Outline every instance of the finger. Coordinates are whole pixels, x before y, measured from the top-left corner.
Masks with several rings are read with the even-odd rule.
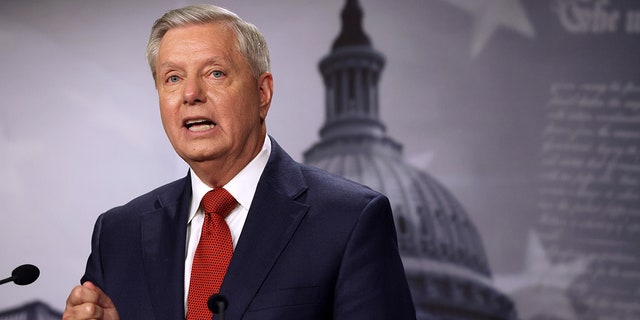
[[[62,320],[75,320],[98,319],[102,319],[104,315],[103,309],[99,306],[93,303],[86,303],[66,308],[63,315]]]
[[[97,302],[97,298],[98,294],[94,291],[82,286],[77,286],[72,289],[69,295],[66,302],[68,308],[80,305],[84,303]]]
[[[101,289],[90,282],[86,282],[81,285],[73,288],[67,300],[65,311],[63,315],[63,319],[102,319],[104,315],[104,308],[113,308],[113,304],[110,299]]]
[[[98,304],[98,305],[104,308],[111,308],[115,306],[109,296],[104,293],[100,288],[89,281],[87,281],[82,284],[82,288],[83,287],[91,291],[96,293],[96,300],[92,302],[94,302]]]

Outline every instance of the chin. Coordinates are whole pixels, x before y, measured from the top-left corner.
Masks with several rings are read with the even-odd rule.
[[[190,150],[187,152],[185,152],[179,155],[183,160],[189,164],[194,163],[199,163],[218,159],[222,158],[220,151],[214,150]]]
[[[209,160],[213,160],[222,157],[226,152],[226,148],[220,145],[220,141],[204,140],[198,141],[191,141],[191,143],[184,143],[179,145],[179,147],[173,147],[181,158],[188,163],[193,162],[201,162]]]

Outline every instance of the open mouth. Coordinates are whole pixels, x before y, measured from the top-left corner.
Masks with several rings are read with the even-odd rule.
[[[204,119],[200,119],[198,120],[190,120],[185,123],[185,126],[188,130],[193,131],[202,131],[214,128],[216,124],[208,120]]]

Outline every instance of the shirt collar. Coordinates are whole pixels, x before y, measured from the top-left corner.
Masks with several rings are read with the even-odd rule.
[[[257,186],[259,180],[265,167],[271,152],[271,142],[268,135],[266,135],[261,151],[241,171],[226,184],[223,188],[227,190],[246,211],[250,208]],[[202,199],[206,193],[213,189],[208,186],[196,175],[194,171],[190,167],[192,194],[192,199],[189,214],[188,224],[189,224],[198,211]]]

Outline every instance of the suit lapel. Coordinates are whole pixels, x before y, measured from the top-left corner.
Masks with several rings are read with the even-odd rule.
[[[231,319],[240,319],[276,261],[295,232],[300,222],[308,211],[308,206],[295,200],[306,188],[298,165],[272,140],[272,153],[258,184],[255,195],[223,284],[220,292],[227,297],[230,302],[227,317]]]
[[[179,319],[184,318],[184,306],[183,302],[184,290],[184,262],[187,218],[191,192],[189,176],[163,194],[159,194],[155,204],[156,209],[142,214],[142,238],[144,265],[149,290],[156,313],[156,318],[160,319],[164,318]]]

